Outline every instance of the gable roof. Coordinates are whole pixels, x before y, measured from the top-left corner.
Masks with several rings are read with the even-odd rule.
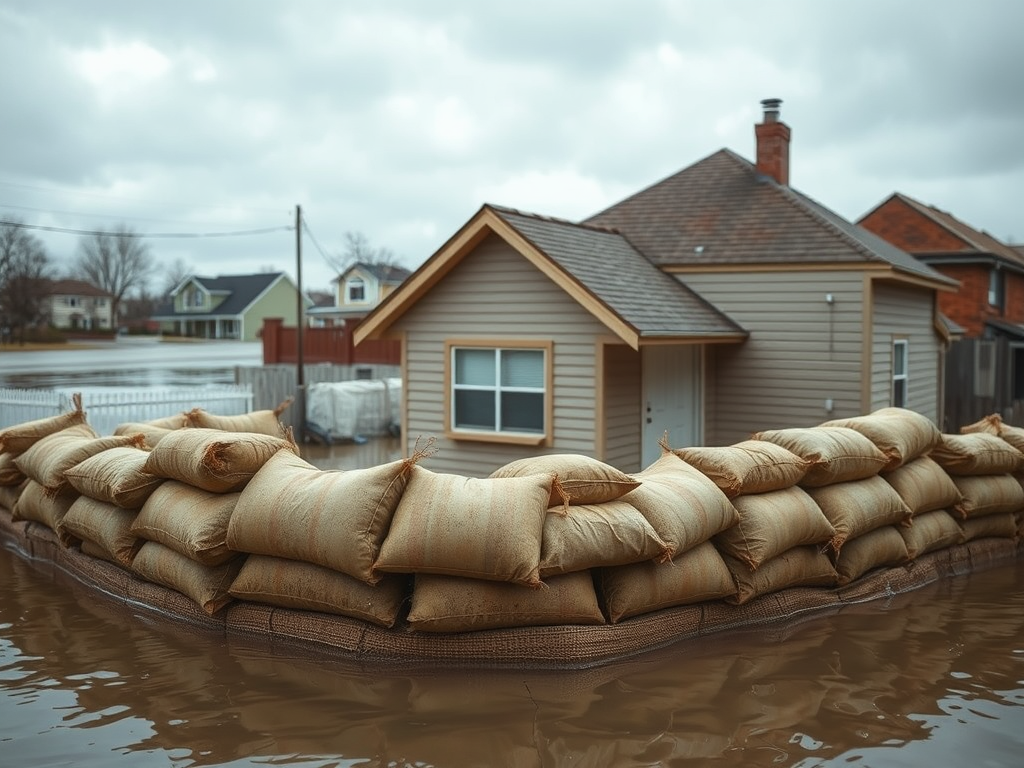
[[[485,204],[451,239],[362,321],[355,331],[355,342],[378,337],[399,317],[469,253],[487,234],[497,234],[626,343],[636,348],[645,340],[663,339],[714,341],[739,341],[747,335],[743,329],[674,278],[652,265],[619,232]]]
[[[1019,246],[1007,245],[988,233],[974,228],[947,212],[897,192],[860,218],[864,220],[873,212],[894,201],[901,203],[909,207],[963,243],[963,247],[959,252],[941,251],[913,251],[919,258],[934,263],[951,260],[947,257],[970,255],[974,256],[995,257],[1013,266],[1024,268],[1024,255]]]
[[[396,265],[375,262],[371,263],[359,261],[351,265],[334,280],[340,282],[351,272],[358,269],[371,275],[382,284],[399,284],[407,278],[411,273],[409,269]]]
[[[258,299],[280,280],[291,282],[286,273],[281,272],[234,275],[211,277],[192,275],[184,279],[172,292],[172,296],[178,294],[187,284],[194,283],[210,293],[216,295],[224,295],[227,297],[216,307],[200,314],[205,317],[236,317],[245,313],[251,306]],[[152,318],[161,319],[180,316],[197,317],[195,312],[176,312],[173,302],[157,307]],[[311,302],[307,295],[304,302],[308,306]]]
[[[97,297],[111,298],[112,294],[86,281],[74,279],[62,279],[58,280],[51,280],[48,289],[48,295],[92,296]]]
[[[587,219],[586,223],[611,227],[624,234],[646,257],[663,269],[711,268],[759,265],[788,265],[865,264],[889,269],[937,287],[954,288],[955,282],[866,230],[850,222],[809,197],[758,172],[753,164],[730,150],[724,148]]]

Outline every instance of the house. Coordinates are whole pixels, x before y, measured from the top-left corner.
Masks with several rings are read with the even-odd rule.
[[[113,295],[85,281],[72,279],[52,280],[44,302],[43,310],[50,325],[56,328],[71,330],[110,330],[114,328],[112,312]]]
[[[327,326],[344,325],[346,320],[357,320],[362,318],[405,280],[410,275],[410,270],[391,264],[379,262],[355,262],[335,279],[335,297],[334,304],[330,306],[315,306],[307,313],[310,325],[323,327]]]
[[[356,339],[398,338],[403,344],[403,434],[407,451],[423,437],[436,437],[433,468],[484,476],[508,461],[537,453],[584,453],[628,471],[645,467],[659,455],[659,440],[666,432],[671,446],[733,444],[758,430],[815,424],[892,405],[909,407],[934,419],[940,411],[942,356],[948,337],[937,313],[936,292],[955,289],[955,282],[789,186],[790,128],[778,119],[779,100],[765,100],[764,121],[755,127],[758,160],[753,163],[725,148],[579,223],[485,205],[356,328]]]
[[[862,217],[859,224],[961,284],[958,292],[941,294],[939,301],[939,310],[963,329],[964,340],[951,350],[948,388],[957,397],[949,405],[947,420],[951,429],[975,421],[982,416],[1011,407],[1024,408],[1024,252],[1017,246],[1005,244],[986,232],[977,230],[949,213],[899,193],[894,193]]]
[[[295,326],[298,315],[298,290],[294,282],[283,272],[205,277],[194,275],[185,278],[171,293],[171,303],[157,309],[152,319],[159,322],[164,334],[211,339],[257,340],[264,319],[270,317],[281,318]],[[304,296],[304,307],[308,307],[312,302]]]

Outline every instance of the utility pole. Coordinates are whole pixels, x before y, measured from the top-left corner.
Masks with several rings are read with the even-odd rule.
[[[304,324],[305,320],[302,275],[302,221],[301,206],[296,204],[295,215],[296,248],[297,300],[297,322],[296,333],[297,347],[296,368],[298,425],[294,436],[300,447],[305,441],[306,395],[304,377]]]

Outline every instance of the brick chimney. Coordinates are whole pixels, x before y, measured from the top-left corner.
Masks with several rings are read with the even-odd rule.
[[[760,173],[774,178],[778,183],[789,186],[789,162],[790,128],[779,120],[779,108],[782,103],[781,99],[770,98],[761,101],[764,111],[763,122],[755,125],[756,147],[756,170]]]

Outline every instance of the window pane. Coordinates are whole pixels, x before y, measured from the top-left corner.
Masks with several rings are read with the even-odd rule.
[[[899,376],[905,375],[907,370],[906,359],[907,346],[905,342],[896,342],[893,348],[893,371],[894,375]]]
[[[455,385],[495,386],[495,351],[490,349],[455,349]]]
[[[457,390],[454,395],[454,424],[455,428],[496,430],[495,409],[495,394],[491,391],[467,390]]]
[[[540,389],[544,389],[544,367],[543,352],[538,350],[503,350],[501,354],[501,386],[518,387],[524,387]]]
[[[503,392],[502,397],[502,407],[501,411],[503,431],[519,431],[544,433],[544,394],[537,393]]]
[[[898,407],[906,407],[907,399],[907,382],[904,378],[893,382],[893,406]]]

